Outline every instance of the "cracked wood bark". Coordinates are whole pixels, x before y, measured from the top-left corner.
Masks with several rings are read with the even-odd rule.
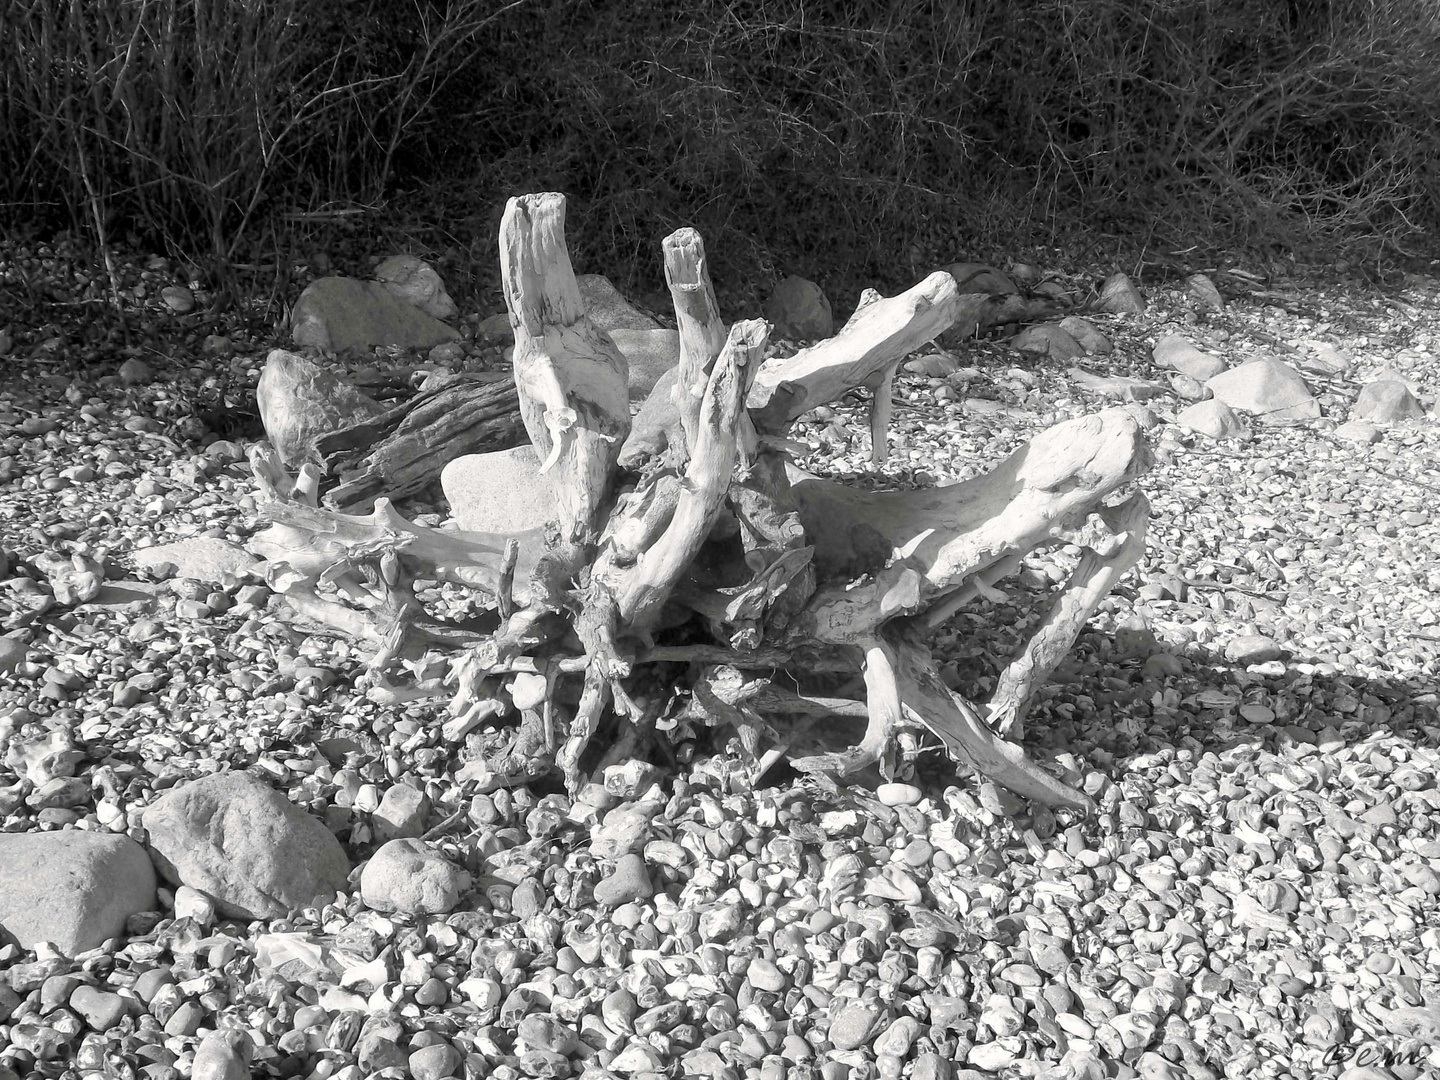
[[[615,463],[629,428],[627,362],[607,333],[596,327],[587,316],[564,241],[565,197],[555,192],[510,198],[499,229],[503,288],[515,335],[513,363],[521,415],[544,471],[552,472],[562,543],[582,548],[594,542],[603,526]],[[578,565],[584,556],[576,550],[565,559]]]
[[[389,410],[380,416],[318,436],[314,443],[325,473],[340,482],[322,496],[326,506],[343,512],[362,513],[372,508],[377,498],[383,495],[393,500],[417,493],[439,478],[442,468],[457,456],[503,450],[525,444],[528,438],[520,416],[517,390],[511,378],[490,379],[460,375]]]

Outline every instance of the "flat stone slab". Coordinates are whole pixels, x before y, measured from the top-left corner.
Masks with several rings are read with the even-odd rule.
[[[241,579],[263,573],[264,561],[235,544],[218,538],[199,537],[134,550],[132,555],[135,565],[142,568],[152,568],[168,562],[176,567],[174,577],[191,578],[207,582],[220,583],[225,573]]]
[[[1252,414],[1263,423],[1290,423],[1319,418],[1321,414],[1319,404],[1310,392],[1303,379],[1293,367],[1272,357],[1261,357],[1217,375],[1205,383],[1214,396],[1236,411]]]
[[[290,321],[291,336],[295,345],[337,352],[356,351],[367,352],[378,346],[396,346],[413,349],[429,349],[442,343],[459,339],[459,332],[392,293],[384,283],[339,277],[328,277],[312,282],[302,293],[291,312]]]
[[[450,505],[451,515],[464,531],[513,535],[542,527],[557,519],[550,478],[539,471],[539,461],[532,446],[525,446],[484,454],[463,455],[450,461],[441,472],[441,486]]]

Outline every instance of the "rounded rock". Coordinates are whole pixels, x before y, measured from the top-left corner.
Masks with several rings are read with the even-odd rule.
[[[471,883],[470,874],[435,852],[421,841],[413,838],[402,838],[389,841],[377,850],[361,872],[360,893],[366,905],[377,911],[411,914],[444,914],[453,910]]]

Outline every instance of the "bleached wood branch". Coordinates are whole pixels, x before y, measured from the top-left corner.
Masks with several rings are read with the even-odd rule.
[[[594,541],[603,525],[615,462],[629,428],[627,362],[608,334],[596,327],[587,316],[564,241],[565,197],[555,192],[510,198],[500,227],[501,278],[515,336],[513,363],[522,419],[545,472],[551,472],[563,542],[584,546]]]

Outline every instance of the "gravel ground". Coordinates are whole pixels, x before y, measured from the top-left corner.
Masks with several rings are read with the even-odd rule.
[[[1343,282],[1309,283],[1198,314],[1180,289],[1152,288],[1146,315],[1095,319],[1118,348],[1091,368],[1155,379],[1148,346],[1173,331],[1233,363],[1263,348],[1285,358],[1338,349],[1349,370],[1316,382],[1325,419],[1219,445],[1170,425],[1175,399],[1150,401],[1160,462],[1142,482],[1156,509],[1147,556],[1099,612],[1027,718],[1027,748],[1095,796],[1101,813],[1083,822],[1031,807],[926,755],[900,785],[834,790],[791,779],[749,791],[720,747],[691,744],[648,806],[643,792],[572,807],[563,796],[521,789],[476,795],[458,775],[462,755],[440,741],[435,707],[377,708],[354,683],[362,665],[347,642],[305,636],[256,606],[257,593],[184,581],[156,584],[132,568],[136,549],[185,537],[247,537],[248,471],[234,442],[203,443],[191,407],[230,369],[242,387],[264,351],[238,334],[222,344],[154,300],[173,275],[160,262],[125,279],[161,331],[129,354],[153,369],[117,376],[118,343],[60,325],[11,328],[0,394],[1,621],[20,627],[41,592],[31,568],[45,550],[105,556],[106,575],[136,583],[123,599],[58,609],[12,634],[0,676],[0,745],[64,728],[84,753],[63,784],[37,788],[0,766],[0,820],[6,833],[75,828],[140,834],[139,813],[170,787],[215,771],[249,769],[327,823],[358,866],[374,851],[375,814],[388,790],[406,783],[430,796],[427,829],[459,812],[433,844],[477,883],[453,914],[416,918],[370,911],[356,893],[271,923],[238,924],[162,889],[163,911],[132,920],[130,937],[72,960],[0,945],[0,1080],[16,1076],[246,1076],[236,1061],[195,1049],[215,1029],[247,1033],[258,1077],[702,1077],[732,1080],[1012,1077],[1344,1077],[1348,1080],[1440,1077],[1440,722],[1435,684],[1440,641],[1440,429],[1431,421],[1391,428],[1372,446],[1336,437],[1361,384],[1383,366],[1400,371],[1433,409],[1440,365],[1440,287],[1419,276],[1384,294]],[[1055,419],[1099,407],[1075,392],[1062,364],[1024,358],[1000,342],[973,342],[958,353],[967,370],[943,380],[901,376],[892,463],[875,471],[858,402],[843,402],[796,430],[814,448],[809,467],[872,484],[921,484],[973,475]],[[964,611],[938,640],[954,682],[983,699],[1046,583],[1063,575],[1070,552],[1033,558],[1006,598]],[[599,853],[633,804],[649,816],[642,859],[611,861]],[[81,985],[121,995],[123,1017],[99,1020]],[[9,249],[0,272],[27,264]]]

